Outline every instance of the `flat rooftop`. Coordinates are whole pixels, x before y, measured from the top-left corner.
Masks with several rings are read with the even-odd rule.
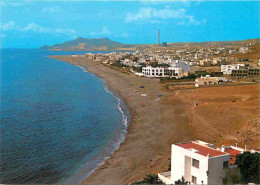
[[[208,147],[197,144],[193,142],[186,142],[188,143],[184,143],[176,144],[176,145],[185,149],[195,149],[197,154],[204,155],[202,156],[207,156],[209,153],[210,157],[214,157],[224,155],[228,154],[227,153],[219,151],[215,149]]]

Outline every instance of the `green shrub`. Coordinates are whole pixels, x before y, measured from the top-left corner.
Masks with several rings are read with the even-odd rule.
[[[184,177],[182,175],[182,178],[176,181],[175,180],[175,184],[180,184],[187,185],[188,183],[188,181],[185,181]]]
[[[145,184],[163,184],[163,182],[159,180],[158,175],[152,174],[147,174],[143,181]]]
[[[243,183],[247,183],[252,182],[258,184],[260,183],[260,153],[254,152],[256,153],[247,152],[243,152],[243,153],[236,156],[235,166],[236,164],[242,176]]]
[[[136,67],[134,66],[132,67],[134,71],[141,73],[142,71],[142,67]]]
[[[242,183],[242,177],[240,172],[239,169],[235,168],[236,169],[229,169],[229,170],[226,174],[226,175],[225,179],[227,180],[226,184],[238,184]]]
[[[128,66],[126,66],[123,64],[122,64],[120,60],[118,60],[116,61],[111,65],[119,68],[126,67]]]

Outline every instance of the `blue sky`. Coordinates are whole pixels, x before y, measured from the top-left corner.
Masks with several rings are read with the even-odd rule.
[[[259,38],[259,17],[260,1],[180,1],[98,1],[17,1],[8,1],[0,1],[1,14],[0,35],[2,48],[37,48],[46,45],[52,45],[56,43],[60,43],[80,37],[93,38],[100,38],[107,37],[115,41],[132,44],[153,43],[157,43],[157,30],[160,29],[161,37],[160,41],[173,42],[221,41],[228,40],[241,40],[246,39]]]

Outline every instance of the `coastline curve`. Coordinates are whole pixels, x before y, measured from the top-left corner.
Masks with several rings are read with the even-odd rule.
[[[116,99],[117,103],[117,108],[122,115],[122,118],[120,124],[122,124],[123,128],[121,129],[119,135],[117,132],[115,138],[108,142],[104,148],[99,152],[103,155],[97,156],[92,160],[96,162],[90,162],[92,163],[87,162],[79,171],[64,182],[66,184],[79,183],[81,182],[88,177],[93,173],[101,166],[105,163],[106,160],[110,158],[110,154],[111,156],[115,151],[119,149],[120,145],[125,141],[125,137],[127,133],[128,127],[131,121],[131,116],[129,110],[126,106],[121,96],[109,86],[106,80],[95,74],[90,72],[84,67],[77,65],[76,65],[69,63],[70,64],[78,67],[82,69],[83,71],[81,72],[86,72],[102,80],[103,86],[105,91],[110,94]],[[92,166],[92,169],[87,168],[87,166]],[[65,61],[59,60],[63,62]]]

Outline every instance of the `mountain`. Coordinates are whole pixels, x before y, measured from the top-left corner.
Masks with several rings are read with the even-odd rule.
[[[52,46],[44,46],[40,48],[42,49],[59,50],[75,50],[96,51],[103,51],[124,50],[144,50],[161,49],[165,49],[165,47],[159,46],[156,44],[124,44],[117,42],[111,40],[107,38],[101,38],[93,39],[80,37],[74,40],[65,42],[61,44],[56,44]],[[182,42],[168,43],[168,49],[175,48],[190,48],[205,47],[212,46],[217,47],[238,46],[246,46],[250,44],[251,43],[255,43],[259,46],[260,39],[246,39],[248,40],[236,41],[228,41],[196,42]]]
[[[93,51],[98,50],[115,50],[118,48],[124,47],[127,46],[118,42],[113,41],[107,38],[103,38],[93,39],[80,37],[74,40],[65,42],[61,44],[56,44],[52,46],[44,46],[39,49],[47,49],[66,50],[89,50]]]

